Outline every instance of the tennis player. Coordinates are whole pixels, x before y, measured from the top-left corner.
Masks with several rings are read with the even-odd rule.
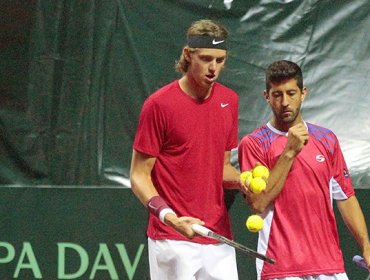
[[[253,209],[265,217],[265,226],[259,234],[258,247],[259,252],[276,259],[277,264],[273,265],[257,260],[256,264],[258,279],[311,280],[348,280],[341,251],[333,207],[334,200],[346,224],[357,241],[368,266],[370,262],[370,245],[365,220],[354,191],[346,164],[336,135],[328,129],[306,122],[301,115],[301,105],[309,92],[303,85],[302,71],[298,65],[289,61],[278,61],[271,64],[266,70],[266,88],[264,96],[273,113],[270,121],[243,138],[239,146],[239,161],[241,170],[249,170],[258,162],[270,168],[271,172],[267,185],[266,191],[259,194],[253,194],[246,188],[245,193],[248,202]]]
[[[228,238],[232,238],[230,222],[224,200],[223,184],[230,188],[240,188],[239,173],[230,163],[230,150],[237,147],[238,135],[238,96],[234,91],[217,82],[218,78],[227,58],[227,45],[228,31],[218,23],[208,20],[202,20],[192,23],[187,32],[187,43],[176,66],[183,76],[159,89],[148,98],[143,105],[133,146],[133,152],[130,175],[133,192],[149,210],[149,220],[147,229],[150,272],[151,280],[217,280],[238,280],[235,252],[233,248],[225,244],[221,245],[214,240],[196,235],[191,226],[193,224],[200,224]]]

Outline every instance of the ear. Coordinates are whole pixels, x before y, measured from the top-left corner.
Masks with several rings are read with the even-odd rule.
[[[301,101],[303,102],[306,97],[308,93],[308,89],[305,87],[303,87],[301,97]]]
[[[265,89],[263,93],[263,94],[266,101],[268,104],[270,101],[270,97],[267,91]]]
[[[190,57],[190,53],[189,48],[185,47],[183,49],[183,55],[186,60],[186,61],[190,62],[191,58]]]

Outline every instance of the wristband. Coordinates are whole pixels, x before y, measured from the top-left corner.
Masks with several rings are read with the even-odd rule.
[[[164,220],[165,215],[171,213],[176,215],[176,213],[170,208],[165,208],[161,210],[159,214],[159,219],[160,219],[162,223],[166,224]]]
[[[156,216],[164,223],[164,216],[169,213],[175,213],[160,196],[154,196],[148,200],[147,205],[148,208],[150,212]]]

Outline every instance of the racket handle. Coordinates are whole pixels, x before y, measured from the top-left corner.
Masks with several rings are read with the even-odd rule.
[[[199,224],[192,224],[192,229],[198,234],[204,236],[208,236],[211,231],[207,228]]]
[[[365,269],[369,271],[369,269],[364,259],[362,259],[364,258],[358,255],[355,255],[352,260],[357,266]]]

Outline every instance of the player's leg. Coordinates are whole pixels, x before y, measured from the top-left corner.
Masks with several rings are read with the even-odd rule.
[[[149,238],[148,241],[148,247],[150,271],[151,280],[195,280],[194,274],[202,267],[202,261],[200,249],[200,244],[192,243],[192,242],[168,240],[153,240]]]
[[[235,249],[225,244],[218,244],[216,245],[202,245],[202,253],[203,265],[201,270],[197,274],[196,280],[237,280],[238,278]]]

